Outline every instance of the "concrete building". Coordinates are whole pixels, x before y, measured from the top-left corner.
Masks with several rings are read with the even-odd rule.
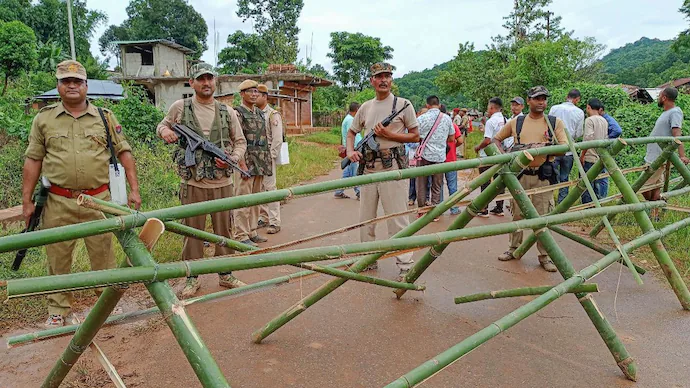
[[[123,41],[113,42],[120,47],[121,75],[114,77],[116,82],[129,81],[145,86],[151,100],[161,109],[165,110],[175,101],[192,95],[193,91],[189,84],[189,68],[191,64],[187,57],[195,51],[165,39],[155,39],[157,40]]]
[[[121,75],[114,78],[116,82],[129,81],[145,86],[151,100],[161,109],[166,110],[174,101],[194,95],[189,83],[189,72],[190,62],[186,57],[194,51],[188,48],[164,39],[140,41],[126,41],[114,42],[120,46]],[[301,133],[311,130],[314,126],[312,111],[312,94],[317,88],[332,85],[331,81],[309,74],[299,73],[294,65],[270,65],[265,74],[219,75],[216,96],[219,101],[232,105],[240,83],[247,78],[266,84],[270,90],[269,103],[281,110],[286,127],[288,133]]]

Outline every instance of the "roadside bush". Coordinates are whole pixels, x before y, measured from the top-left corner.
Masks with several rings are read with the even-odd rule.
[[[0,182],[3,182],[0,186],[0,209],[21,205],[22,201],[21,187],[22,181],[23,153],[26,147],[26,143],[14,140],[0,147]]]
[[[588,100],[592,98],[597,98],[603,102],[608,113],[612,114],[618,109],[632,103],[627,94],[620,87],[609,87],[604,85],[588,83],[576,83],[566,88],[558,88],[551,90],[550,105],[559,104],[565,100],[569,91],[574,88],[578,89],[581,93],[582,97],[579,106],[584,112]]]

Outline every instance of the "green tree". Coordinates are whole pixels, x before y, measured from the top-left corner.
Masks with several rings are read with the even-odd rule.
[[[243,73],[261,73],[268,66],[268,60],[267,56],[268,46],[267,42],[260,36],[254,33],[245,33],[239,30],[228,36],[227,42],[228,46],[220,51],[218,57],[218,63],[221,72],[230,74]]]
[[[297,23],[304,4],[302,0],[239,0],[237,14],[243,21],[252,20],[255,32],[266,42],[268,48],[266,57],[270,63],[292,63],[296,61],[298,52],[298,35],[300,30]]]
[[[363,90],[368,83],[370,66],[377,62],[392,59],[393,48],[389,46],[383,46],[380,39],[359,33],[339,32],[332,32],[329,46],[331,51],[326,55],[332,60],[334,75],[343,88]]]
[[[673,50],[679,50],[683,48],[690,48],[690,28],[681,32],[673,45]],[[683,14],[686,19],[690,20],[690,0],[684,0],[683,4],[679,10],[679,12]]]
[[[32,7],[31,0],[0,0],[0,21],[8,22],[17,20],[29,25],[29,12]]]
[[[60,45],[56,42],[50,40],[45,43],[38,42],[37,48],[38,56],[38,71],[47,72],[54,72],[58,63],[69,58],[69,57]]]
[[[194,50],[193,58],[198,59],[208,47],[206,41],[208,33],[207,25],[201,14],[196,11],[186,0],[132,0],[126,8],[128,18],[119,26],[111,25],[99,39],[100,52],[118,55],[116,47],[111,44],[116,40],[134,40],[167,39]]]
[[[543,40],[556,40],[570,33],[565,33],[563,28],[560,25],[561,21],[561,17],[555,15],[549,10],[552,0],[515,0],[513,9],[511,13],[503,18],[504,22],[503,27],[508,30],[508,35],[504,36],[500,35],[492,38],[495,44],[494,48],[501,47],[507,48],[512,47],[516,49],[526,43]]]
[[[19,21],[11,21],[0,24],[0,70],[5,74],[2,95],[4,96],[6,92],[9,79],[17,76],[24,72],[32,70],[37,65],[36,37],[31,28]]]
[[[66,53],[70,52],[69,34],[67,27],[67,9],[64,1],[56,0],[41,0],[30,8],[27,24],[33,29],[39,41],[44,42],[51,40],[59,44]],[[84,61],[91,56],[90,49],[90,41],[97,27],[107,21],[107,16],[100,11],[87,9],[85,0],[72,0],[72,12],[75,47],[78,59]]]
[[[565,83],[580,81],[596,81],[596,77],[601,73],[601,64],[597,62],[598,58],[605,46],[596,43],[592,37],[584,40],[577,40],[564,36],[556,41],[537,41],[526,45],[518,50],[516,59],[511,62],[507,70],[511,76],[510,85],[511,91],[515,93],[523,93],[531,87],[537,85],[542,85],[548,88],[558,87]]]

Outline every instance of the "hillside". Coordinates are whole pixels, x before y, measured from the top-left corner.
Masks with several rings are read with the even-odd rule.
[[[454,96],[442,95],[435,83],[435,81],[440,72],[447,68],[448,62],[417,72],[411,72],[394,81],[398,87],[401,96],[410,99],[414,107],[418,109],[426,104],[426,97],[433,95],[440,97],[442,103],[448,106],[449,110],[455,107],[460,107],[467,106],[468,102],[460,93]]]
[[[671,48],[673,40],[662,40],[643,37],[635,42],[613,50],[601,59],[607,82],[629,84],[646,87],[655,87],[673,79],[690,76],[690,51],[675,52]]]

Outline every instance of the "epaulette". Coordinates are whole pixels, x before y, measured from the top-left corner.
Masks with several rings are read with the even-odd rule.
[[[54,103],[56,104],[51,104],[44,107],[39,110],[39,113],[50,110],[54,109],[60,104],[58,103]]]

